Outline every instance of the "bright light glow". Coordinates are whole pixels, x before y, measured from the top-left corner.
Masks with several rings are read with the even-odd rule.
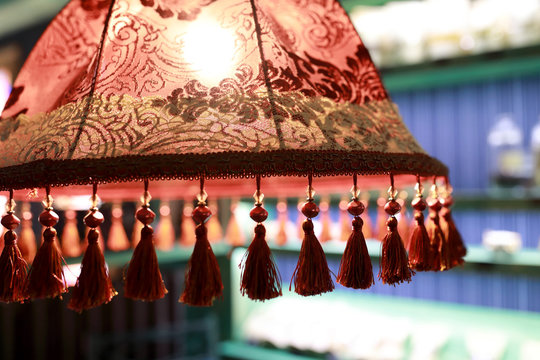
[[[0,69],[0,112],[3,112],[2,111],[11,91],[11,77],[8,71],[4,69]]]
[[[224,29],[212,19],[201,17],[191,24],[184,38],[184,52],[185,60],[191,64],[192,70],[197,72],[201,80],[207,85],[211,86],[218,85],[220,81],[233,75],[233,70],[235,43],[235,37],[233,32],[229,29]]]

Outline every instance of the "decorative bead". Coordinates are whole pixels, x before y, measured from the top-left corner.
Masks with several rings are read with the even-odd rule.
[[[147,225],[151,224],[154,220],[155,218],[155,214],[150,208],[143,206],[137,210],[136,215],[137,220],[139,220],[143,225]]]
[[[428,197],[427,203],[430,209],[436,212],[440,211],[442,207],[442,205],[438,198],[434,197],[430,197],[429,199]]]
[[[250,215],[251,219],[258,223],[260,223],[266,220],[268,216],[268,212],[261,206],[256,206],[250,211]]]
[[[52,210],[45,210],[40,214],[39,219],[40,224],[41,224],[46,227],[51,227],[57,224],[59,220],[59,216]]]
[[[202,205],[199,205],[194,209],[192,213],[192,217],[195,223],[198,225],[205,223],[212,215],[212,213],[210,209],[205,205],[200,204]]]
[[[103,215],[100,211],[96,210],[92,210],[84,217],[84,221],[85,225],[92,229],[96,228],[103,223],[104,219]]]
[[[88,232],[88,243],[96,243],[99,239],[99,231],[93,228]],[[88,224],[87,225],[88,227]]]
[[[387,226],[392,229],[397,227],[398,222],[396,218],[393,216],[391,216],[386,222]]]
[[[448,208],[452,206],[454,202],[453,197],[449,195],[445,197],[443,197],[439,200],[444,207]]]
[[[397,201],[393,200],[389,200],[385,205],[384,208],[385,212],[389,215],[394,215],[400,212],[401,208],[401,206]]]
[[[308,218],[313,218],[317,216],[319,212],[319,208],[318,207],[313,201],[309,201],[305,203],[304,203],[301,210],[302,214]]]
[[[362,214],[364,212],[365,208],[364,204],[359,200],[355,199],[350,202],[349,203],[347,206],[347,210],[349,213],[350,214],[354,216],[358,216]]]
[[[14,230],[15,229],[19,226],[20,222],[19,218],[13,214],[11,213],[5,214],[7,215],[2,216],[1,223],[4,227],[10,230]]]
[[[50,227],[47,227],[44,231],[43,233],[44,241],[53,241],[57,234],[57,232],[54,228]]]
[[[411,204],[414,209],[421,212],[425,210],[427,208],[427,204],[425,200],[421,197],[416,197],[412,200]]]
[[[4,234],[4,244],[6,245],[10,245],[16,242],[17,238],[17,234],[14,231],[10,230]]]

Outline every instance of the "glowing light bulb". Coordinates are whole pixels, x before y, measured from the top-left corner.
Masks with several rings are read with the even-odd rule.
[[[191,24],[184,38],[184,56],[186,61],[190,64],[193,71],[197,72],[202,82],[208,86],[218,85],[220,81],[233,75],[233,70],[235,46],[235,37],[233,32],[229,29],[224,29],[212,19],[201,17]]]
[[[2,111],[11,91],[11,77],[7,70],[3,69],[0,69],[0,112],[3,112]]]

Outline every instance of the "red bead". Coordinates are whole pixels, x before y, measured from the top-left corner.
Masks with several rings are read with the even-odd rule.
[[[156,215],[155,214],[152,210],[147,207],[142,207],[137,210],[136,215],[136,219],[140,221],[142,224],[147,225],[151,224],[154,220]]]
[[[192,218],[197,225],[205,223],[212,216],[212,212],[211,211],[207,206],[203,205],[199,205],[193,210],[192,214]]]
[[[52,210],[45,210],[40,214],[39,219],[40,224],[41,224],[46,227],[51,227],[57,224],[59,220],[59,216]]]
[[[96,228],[103,223],[104,219],[103,215],[100,211],[96,210],[92,210],[84,217],[84,221],[85,225],[92,229]]]
[[[19,226],[20,222],[19,218],[13,214],[5,214],[7,215],[2,216],[1,223],[4,227],[10,230],[14,230],[15,229]]]
[[[4,244],[6,245],[10,245],[16,242],[17,238],[17,234],[14,231],[10,230],[4,234]]]
[[[44,230],[43,235],[44,241],[54,241],[55,238],[57,234],[57,232],[54,228],[50,227],[48,227]]]
[[[397,201],[393,200],[389,200],[385,205],[384,208],[385,212],[389,215],[394,215],[400,212],[401,208],[401,206]]]
[[[301,210],[302,214],[308,218],[313,218],[317,216],[319,212],[319,208],[318,207],[313,201],[309,201],[305,203],[304,203]]]
[[[260,223],[266,220],[268,216],[268,212],[261,206],[256,206],[250,211],[250,215],[251,219],[258,223]]]
[[[427,204],[425,200],[423,198],[419,197],[415,197],[412,201],[411,204],[414,209],[421,212],[423,211],[427,208]]]
[[[452,196],[448,196],[440,199],[441,205],[447,208],[451,207],[453,205],[454,201]]]
[[[442,205],[438,198],[435,198],[431,197],[427,199],[427,203],[430,209],[436,212],[440,211],[442,207]]]
[[[347,210],[349,213],[350,214],[354,216],[358,216],[360,215],[364,212],[365,208],[364,204],[360,201],[358,200],[352,200],[347,206]]]

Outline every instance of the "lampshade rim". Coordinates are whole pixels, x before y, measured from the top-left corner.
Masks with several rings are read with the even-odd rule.
[[[155,180],[166,180],[175,179],[192,180],[198,178],[202,175],[206,178],[244,178],[257,176],[305,176],[309,174],[316,176],[351,175],[355,173],[361,175],[404,174],[418,175],[423,177],[438,176],[448,176],[448,168],[438,160],[424,153],[391,153],[360,151],[326,150],[277,150],[258,152],[221,152],[201,154],[130,155],[106,158],[61,160],[43,159],[0,169],[0,190],[41,188],[47,185],[54,186],[82,185],[94,183],[114,183],[146,179]]]

